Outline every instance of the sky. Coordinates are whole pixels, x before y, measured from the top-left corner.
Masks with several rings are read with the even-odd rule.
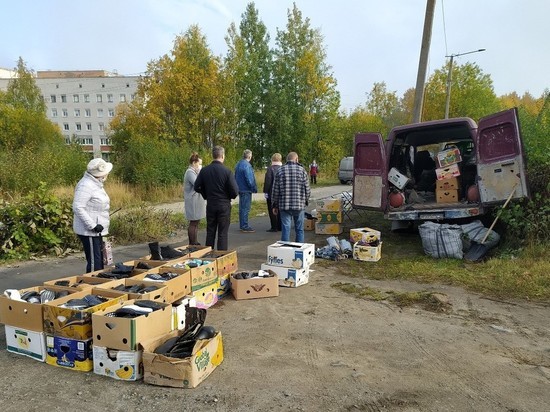
[[[182,34],[193,24],[198,24],[214,55],[225,56],[227,49],[225,37],[232,21],[238,26],[249,0],[0,0],[2,15],[0,27],[0,68],[13,69],[21,56],[31,70],[109,70],[124,75],[144,74],[148,62],[159,58],[172,50],[175,37]],[[427,0],[255,0],[254,4],[270,35],[273,47],[278,30],[285,30],[288,10],[295,4],[305,18],[309,18],[311,27],[319,29],[324,39],[328,63],[337,82],[343,110],[350,110],[364,103],[375,82],[385,82],[387,90],[401,97],[406,90],[415,87],[416,83]],[[512,92],[540,97],[546,89],[550,89],[550,45],[547,26],[550,13],[550,0],[436,0],[427,76],[444,67],[449,55],[463,53],[484,48],[484,52],[474,53],[454,58],[455,64],[475,63],[492,78],[495,92],[498,96]]]

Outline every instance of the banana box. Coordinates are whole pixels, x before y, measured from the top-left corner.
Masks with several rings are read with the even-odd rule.
[[[142,274],[135,276],[133,279],[158,282],[166,287],[165,299],[165,303],[171,303],[176,301],[191,293],[191,273],[189,269],[180,269],[171,267],[161,266]],[[174,277],[167,280],[152,280],[149,276],[156,274],[163,274],[165,273],[171,273]]]
[[[299,269],[308,267],[314,263],[315,255],[315,244],[279,241],[267,247],[267,264],[276,266],[280,266]]]
[[[163,355],[154,353],[155,349],[169,339],[180,335],[184,331],[174,331],[167,335],[147,342],[142,344],[143,352],[144,382],[154,385],[182,388],[195,388],[209,376],[223,361],[223,347],[222,334],[218,331],[214,337],[210,339],[198,340],[193,349],[191,357],[183,358],[173,358]]]
[[[230,293],[231,289],[231,282],[230,280],[231,274],[230,274],[219,275],[218,280],[217,289],[218,299],[221,299],[225,297]]]
[[[275,297],[279,296],[279,284],[278,277],[274,275],[270,277],[254,277],[247,279],[236,279],[234,273],[231,277],[231,289],[233,296],[236,300],[254,299],[258,298]]]
[[[355,243],[353,249],[353,257],[355,260],[368,261],[375,262],[380,260],[381,256],[381,252],[382,242],[381,242],[376,246],[360,245],[359,243]]]
[[[93,344],[93,370],[95,374],[106,376],[117,380],[136,381],[143,378],[142,350],[131,351],[127,351],[101,347]]]
[[[142,341],[166,334],[172,330],[172,305],[158,303],[164,307],[146,314],[130,318],[109,316],[110,313],[126,306],[133,305],[136,300],[128,300],[119,304],[113,305],[103,310],[93,313],[92,317],[92,321],[94,344],[101,346],[120,350],[133,351],[138,349],[138,344]]]
[[[218,299],[218,293],[217,291],[218,287],[218,283],[217,279],[211,284],[203,287],[203,288],[193,291],[192,294],[196,301],[196,307],[198,308],[207,309],[211,307],[217,303]]]
[[[113,281],[111,279],[99,277],[83,276],[71,276],[69,277],[61,278],[44,282],[44,286],[54,286],[68,290],[74,290],[81,291],[91,289],[94,287]]]
[[[186,269],[190,271],[191,283],[191,290],[195,291],[217,281],[218,274],[217,269],[216,259],[196,258],[202,262],[197,266],[197,262],[192,259],[187,259],[174,263],[169,266],[163,266],[166,268],[175,268]]]
[[[210,246],[188,245],[173,248],[176,250],[183,253],[183,256],[176,258],[157,261],[151,259],[151,254],[147,255],[140,258],[140,260],[144,261],[149,264],[158,265],[158,264],[165,265],[169,263],[178,262],[186,259],[193,258],[199,258],[212,249]]]
[[[339,223],[322,223],[316,222],[315,225],[315,233],[318,234],[339,234],[343,233],[343,225]]]
[[[297,269],[284,267],[275,266],[262,263],[261,269],[266,271],[270,270],[276,273],[278,278],[278,283],[280,287],[297,287],[308,283],[309,279],[310,269],[308,268]]]
[[[94,288],[90,291],[86,291],[76,292],[69,295],[46,303],[42,305],[44,321],[44,332],[49,335],[52,335],[84,341],[92,337],[92,313],[106,308],[119,303],[128,299],[128,295],[116,291],[100,290]],[[101,304],[85,309],[74,309],[62,306],[72,299],[80,299],[89,294],[95,295],[109,299]]]
[[[45,334],[42,332],[38,332],[12,326],[6,325],[5,330],[7,349],[10,352],[26,356],[39,361],[44,361],[46,357],[46,347]]]
[[[215,259],[217,263],[217,270],[218,276],[235,273],[238,268],[237,252],[234,250],[225,251],[221,250],[212,250],[205,254],[202,258],[209,259]]]
[[[46,363],[50,365],[86,372],[93,370],[92,349],[92,339],[81,340],[68,338],[59,336],[46,335]]]
[[[120,295],[127,294],[128,299],[145,300],[153,300],[153,301],[166,303],[167,299],[167,289],[164,283],[143,280],[132,278],[124,278],[126,279],[115,280],[98,286],[94,289],[99,293],[106,291]],[[143,288],[148,288],[147,291],[141,293],[114,289],[117,288],[130,288],[132,287]]]
[[[337,212],[342,211],[343,206],[342,204],[342,200],[339,198],[330,198],[328,199],[321,199],[316,201],[316,210],[319,212]]]
[[[351,244],[362,241],[367,242],[375,238],[379,240],[381,239],[381,232],[377,230],[367,227],[360,228],[356,228],[350,229],[350,240]]]
[[[195,298],[191,296],[185,296],[185,297],[173,303],[172,304],[172,330],[184,330],[188,322],[187,320],[188,308],[198,306]]]
[[[317,216],[317,222],[320,223],[342,223],[343,221],[343,215],[341,211],[335,212],[337,211],[318,211]]]

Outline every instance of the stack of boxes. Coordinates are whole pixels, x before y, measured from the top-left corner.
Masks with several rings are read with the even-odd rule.
[[[288,287],[297,287],[305,284],[309,282],[310,266],[314,263],[315,255],[315,246],[314,244],[279,241],[267,247],[267,262],[261,265],[261,269],[267,271],[272,271],[277,274],[279,286]]]
[[[353,245],[353,256],[355,260],[377,262],[381,257],[381,249],[382,245],[381,238],[381,232],[377,230],[367,227],[350,229],[350,241]]]
[[[459,202],[460,198],[460,180],[459,182],[460,170],[458,164],[462,160],[459,148],[454,148],[439,152],[436,157],[438,167],[436,170],[437,183],[436,181],[436,203],[454,203]]]
[[[332,198],[330,199],[317,200],[316,205],[316,211],[315,234],[324,234],[337,235],[343,233],[343,207],[341,198]]]

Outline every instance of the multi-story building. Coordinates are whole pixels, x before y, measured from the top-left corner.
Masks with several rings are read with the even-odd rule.
[[[82,145],[83,150],[108,159],[111,151],[111,142],[106,133],[111,119],[115,116],[117,105],[130,102],[135,98],[139,76],[122,76],[102,70],[93,71],[36,71],[36,84],[40,89],[47,107],[47,117],[54,123],[58,125],[67,143],[74,142]],[[5,90],[10,80],[3,71],[0,75],[0,89]]]

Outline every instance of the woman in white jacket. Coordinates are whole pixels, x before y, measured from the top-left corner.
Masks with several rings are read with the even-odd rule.
[[[110,206],[110,201],[109,197],[104,189],[104,183],[113,166],[112,164],[100,158],[95,158],[88,163],[86,172],[75,188],[73,207],[74,216],[73,229],[82,242],[87,262],[86,273],[104,269],[102,251],[102,237],[108,234],[110,218],[109,214]]]
[[[188,221],[188,239],[190,245],[201,245],[198,241],[198,229],[200,220],[206,217],[206,202],[202,195],[198,193],[194,190],[194,183],[202,167],[202,160],[196,152],[193,152],[189,160],[189,166],[184,175],[183,181],[184,201],[185,216]]]

